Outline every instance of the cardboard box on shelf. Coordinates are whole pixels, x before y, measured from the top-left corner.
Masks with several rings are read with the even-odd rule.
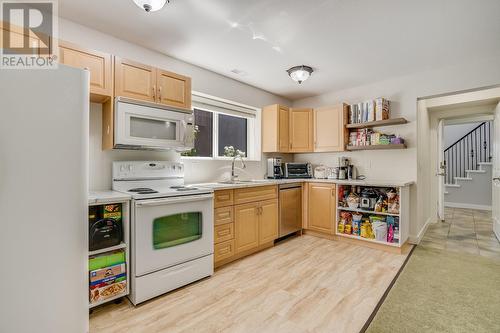
[[[89,275],[90,283],[95,283],[100,281],[104,281],[111,278],[117,277],[126,273],[126,267],[124,263],[107,267],[98,269],[96,270],[90,271]]]
[[[390,102],[384,98],[377,98],[375,101],[375,119],[376,121],[389,119],[390,117]]]

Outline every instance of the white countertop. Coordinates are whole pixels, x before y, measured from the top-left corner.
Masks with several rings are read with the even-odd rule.
[[[131,199],[131,196],[127,194],[111,190],[103,190],[101,191],[89,191],[88,198],[88,202],[89,204],[100,203],[110,203],[117,202],[126,201]]]
[[[385,187],[403,187],[412,185],[415,181],[408,181],[394,180],[390,181],[384,180],[349,180],[327,179],[318,179],[312,178],[310,179],[274,179],[256,180],[240,183],[231,184],[214,182],[208,183],[202,183],[190,184],[196,186],[210,188],[217,190],[241,188],[280,184],[295,183],[310,182],[319,183],[330,183],[344,185],[376,186]]]

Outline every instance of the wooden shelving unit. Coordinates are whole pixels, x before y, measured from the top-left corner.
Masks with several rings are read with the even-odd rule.
[[[110,204],[122,204],[122,216],[123,238],[122,242],[118,245],[94,251],[88,251],[88,257],[118,250],[123,250],[125,253],[126,279],[126,288],[124,292],[114,296],[97,302],[91,303],[89,301],[89,309],[91,309],[105,303],[107,303],[129,295],[130,291],[130,261],[129,257],[130,253],[129,237],[130,225],[130,218],[129,214],[130,208],[130,201],[128,200],[102,199],[88,204],[90,206]]]
[[[348,124],[347,123],[346,128],[351,129],[358,129],[369,128],[387,126],[403,124],[407,124],[407,120],[404,118],[394,118],[392,119],[383,120],[368,122],[360,123]]]
[[[365,150],[379,150],[400,149],[407,149],[406,144],[390,144],[382,145],[384,144],[380,144],[378,145],[368,145],[352,146],[348,146],[347,145],[346,150],[350,151]]]
[[[338,211],[339,210],[354,212],[369,214],[379,215],[390,216],[397,216],[397,217],[401,214],[397,213],[379,212],[372,211],[370,210],[366,210],[358,208],[355,209],[347,207],[337,207]]]
[[[381,249],[388,248],[397,251],[401,251],[408,239],[409,229],[409,186],[392,186],[398,190],[400,207],[398,213],[379,212],[358,208],[343,207],[339,205],[339,200],[341,188],[343,186],[360,186],[356,184],[344,184],[337,187],[337,199],[336,215],[337,219],[335,225],[335,232],[336,236],[347,239],[349,239],[358,244],[361,245],[365,244],[375,246]],[[399,220],[399,242],[392,243],[369,238],[365,238],[358,235],[348,234],[338,232],[338,224],[340,220],[340,213],[343,211],[356,212],[368,215],[376,215],[397,217]],[[387,186],[362,186],[360,187],[381,188],[387,188]]]

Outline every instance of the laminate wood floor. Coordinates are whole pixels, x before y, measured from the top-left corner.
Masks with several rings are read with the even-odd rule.
[[[213,276],[134,307],[127,301],[117,305],[111,304],[96,309],[90,317],[90,333],[125,332],[129,333],[182,332],[323,332],[359,332],[406,258],[406,255],[399,255],[340,242],[305,235],[284,241],[274,247],[227,265],[217,270]]]

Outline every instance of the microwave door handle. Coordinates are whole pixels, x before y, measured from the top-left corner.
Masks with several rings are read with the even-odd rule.
[[[172,204],[177,203],[184,203],[191,202],[200,201],[208,199],[213,198],[213,194],[207,194],[205,195],[188,196],[182,197],[178,197],[158,199],[138,201],[136,201],[136,206],[140,207],[147,206],[155,206]]]

